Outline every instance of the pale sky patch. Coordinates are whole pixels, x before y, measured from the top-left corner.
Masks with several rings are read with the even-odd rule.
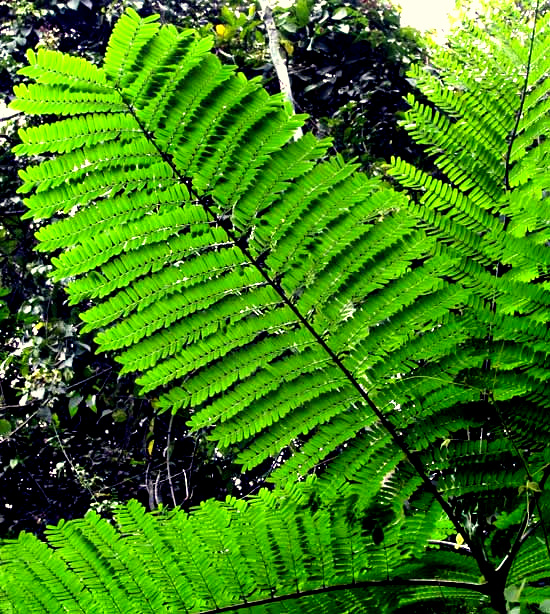
[[[439,43],[444,43],[452,27],[456,25],[466,15],[473,19],[482,6],[482,0],[393,0],[394,5],[401,7],[401,25],[413,27],[422,32],[431,32],[436,34],[432,38]]]
[[[422,32],[436,31],[435,39],[440,41],[444,40],[450,29],[449,15],[455,11],[456,0],[391,0],[393,5],[401,8],[401,24],[404,26],[410,26]],[[271,4],[277,4],[285,8],[293,5],[296,0],[271,0]],[[473,9],[478,5],[478,1],[474,0],[469,0]]]
[[[410,26],[422,31],[430,31],[435,30],[439,35],[447,33],[450,25],[449,20],[449,14],[455,7],[455,0],[396,0],[395,4],[401,6],[401,21],[402,25]]]

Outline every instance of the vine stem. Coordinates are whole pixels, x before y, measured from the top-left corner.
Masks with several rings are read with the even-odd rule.
[[[59,434],[54,422],[52,419],[51,425],[53,429],[54,433],[63,455],[69,464],[70,467],[73,472],[75,478],[83,489],[87,491],[95,504],[99,506],[99,502],[95,494],[91,488],[79,474],[79,473],[71,458],[68,455]]]
[[[506,155],[505,168],[505,186],[507,190],[511,189],[509,178],[511,159],[512,150],[514,142],[517,136],[526,98],[529,82],[530,71],[532,62],[532,57],[539,13],[540,0],[536,0],[536,4],[532,30],[531,32],[529,52],[528,56],[525,79],[521,93],[520,104],[516,115],[515,124],[511,134]]]
[[[171,496],[174,507],[177,507],[177,504],[173,485],[170,462],[171,458],[171,435],[174,417],[174,413],[171,413],[167,433],[167,441],[165,454],[166,456],[166,464],[167,476],[169,484]]]

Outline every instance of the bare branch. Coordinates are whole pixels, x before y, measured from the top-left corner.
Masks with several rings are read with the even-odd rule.
[[[259,0],[260,8],[260,13],[266,27],[268,39],[268,46],[274,68],[278,78],[281,92],[285,94],[291,105],[294,111],[296,107],[292,92],[289,75],[285,60],[281,52],[280,37],[274,20],[271,6],[269,0]],[[294,140],[297,140],[303,136],[303,132],[300,127],[295,131]]]

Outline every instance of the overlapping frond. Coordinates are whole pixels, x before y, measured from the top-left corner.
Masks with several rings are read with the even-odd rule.
[[[423,517],[409,515],[383,532],[374,524],[353,516],[344,501],[325,507],[312,494],[316,488],[311,483],[274,493],[265,490],[243,502],[228,497],[225,503],[208,501],[188,514],[179,510],[149,514],[135,500],[117,509],[112,524],[91,511],[83,519],[62,522],[47,530],[47,544],[24,532],[17,540],[7,540],[0,548],[0,611],[19,613],[68,611],[98,614],[117,612],[166,612],[205,613],[247,611],[256,613],[363,612],[371,608],[379,612],[406,612],[409,604],[440,606],[445,611],[468,605],[472,612],[489,603],[491,593],[468,548],[437,540],[438,535],[446,536],[449,526],[436,502],[428,503]],[[525,544],[522,557],[515,562],[510,577],[511,587],[526,586],[526,602],[541,603],[545,596],[544,582],[548,569],[543,543],[538,539]],[[432,545],[426,552],[424,544],[430,540]]]
[[[422,529],[414,525],[393,528],[379,544],[370,525],[349,522],[344,505],[316,509],[308,504],[307,492],[301,489],[295,493],[275,494],[264,491],[245,502],[229,498],[225,503],[209,501],[189,514],[177,510],[168,514],[148,514],[135,500],[117,510],[113,525],[90,511],[83,519],[70,521],[48,529],[48,545],[25,533],[16,541],[4,543],[0,549],[0,610],[11,606],[13,612],[84,612],[88,613],[139,612],[195,612],[238,611],[230,606],[252,612],[355,612],[374,607],[380,612],[395,611],[394,606],[415,596],[430,599],[468,600],[478,604],[486,601],[483,583],[478,583],[477,569],[467,552],[432,552],[422,564],[415,562],[414,544]],[[401,552],[387,547],[394,539],[402,544]],[[435,577],[431,592],[428,577]]]
[[[544,415],[548,404],[549,352],[548,335],[550,260],[547,207],[548,162],[547,155],[549,64],[547,57],[549,15],[537,16],[534,22],[524,25],[515,20],[495,24],[492,32],[471,26],[475,36],[468,32],[453,37],[450,47],[435,53],[434,62],[438,74],[417,66],[411,73],[424,97],[422,102],[411,95],[405,124],[417,140],[427,146],[439,171],[436,178],[401,160],[393,160],[389,171],[410,193],[408,209],[421,219],[428,235],[436,238],[439,250],[456,259],[459,280],[477,297],[470,304],[470,314],[478,331],[485,331],[476,342],[470,341],[471,350],[485,357],[484,369],[475,373],[463,371],[463,385],[474,385],[489,401],[486,424],[489,431],[539,449],[550,435],[546,426],[537,432],[524,426],[538,414]]]

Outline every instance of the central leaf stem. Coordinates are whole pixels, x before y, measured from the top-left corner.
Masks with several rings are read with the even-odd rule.
[[[201,196],[195,192],[191,178],[182,175],[172,160],[160,147],[153,136],[142,123],[132,105],[124,101],[143,134],[153,145],[165,163],[169,165],[173,172],[187,188],[191,197],[201,205],[214,222],[224,229],[228,236],[242,252],[245,257],[263,277],[266,282],[280,297],[282,301],[293,313],[300,323],[323,349],[357,392],[361,398],[372,411],[411,465],[452,523],[458,534],[461,535],[478,565],[481,573],[489,584],[499,584],[500,576],[488,559],[484,550],[480,544],[471,538],[448,503],[443,497],[427,474],[423,463],[417,454],[409,449],[402,435],[369,396],[368,392],[339,357],[296,306],[277,280],[270,276],[262,260],[253,256],[248,248],[245,238],[237,236],[232,225],[230,217],[217,214],[214,208],[214,203],[210,195]],[[118,94],[124,99],[123,92],[117,87]]]

